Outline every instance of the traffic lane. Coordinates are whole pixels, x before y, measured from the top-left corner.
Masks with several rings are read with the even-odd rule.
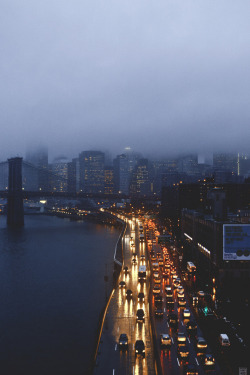
[[[96,372],[94,373],[103,374],[107,374],[114,373],[129,374],[133,371],[139,374],[148,373],[147,368],[150,367],[150,363],[144,364],[145,361],[141,363],[135,360],[134,343],[136,338],[136,334],[143,335],[143,333],[136,329],[136,325],[135,310],[133,301],[127,301],[125,297],[125,288],[117,288],[115,291],[110,303],[106,318],[104,324],[103,331],[98,351],[99,352],[98,356]],[[129,346],[130,350],[126,353],[120,352],[119,350],[118,343],[119,337],[121,333],[127,333],[129,341]],[[134,278],[134,285],[136,278],[136,269],[133,275],[133,268],[131,275],[127,275],[121,274],[120,280],[126,280],[127,284],[132,287]],[[129,250],[125,244],[124,248],[125,252],[129,254]],[[145,342],[149,341],[145,334],[144,338]]]
[[[174,366],[177,362],[178,366],[182,368],[180,370],[182,373],[184,366],[183,361],[178,358],[177,351],[178,346],[177,341],[177,332],[170,327],[168,331],[166,329],[166,324],[165,320],[164,322],[165,314],[160,323],[158,318],[156,320],[156,324],[158,335],[158,337],[160,333],[170,333],[173,339],[173,343],[171,351],[171,357],[169,351],[165,351],[163,356],[161,350],[160,343],[158,349],[161,353],[161,359],[164,372],[165,370],[173,373],[177,373],[178,369]],[[189,357],[191,363],[196,363],[198,370],[199,374],[204,374],[204,371],[197,359],[195,347],[196,347],[196,343],[192,344],[186,330],[186,323],[188,319],[183,320],[183,313],[184,307],[182,308],[178,307],[178,302],[177,293],[175,289],[174,293],[175,301],[174,311],[178,316],[178,329],[180,332],[184,332],[187,338],[187,346],[190,353]],[[173,289],[173,280],[167,280],[163,279],[162,282],[162,291],[166,285],[171,285]],[[165,306],[165,296],[163,300]],[[174,346],[175,348],[174,352],[173,350]],[[187,305],[185,308],[190,306]]]
[[[138,308],[143,308],[145,313],[145,323],[136,323],[135,330],[135,335],[133,341],[133,353],[134,351],[134,344],[137,339],[141,339],[144,341],[145,345],[146,358],[140,362],[141,358],[137,358],[133,367],[134,373],[141,372],[142,368],[144,373],[149,373],[153,374],[154,370],[152,352],[152,340],[150,334],[150,326],[148,306],[147,292],[147,288],[149,281],[149,276],[146,283],[138,283],[138,268],[141,263],[140,259],[140,255],[145,254],[145,244],[140,243],[138,233],[136,226],[132,225],[133,233],[132,231],[135,246],[133,246],[132,251],[137,253],[137,261],[135,265],[134,262],[131,266],[131,274],[129,286],[133,292],[133,301],[131,301],[134,307],[135,323],[136,321],[136,312]],[[137,301],[137,297],[139,292],[143,292],[145,296],[145,302],[142,304]],[[143,369],[146,365],[147,370]]]
[[[191,337],[191,342],[193,345],[194,352],[192,349],[192,346],[191,349],[195,358],[195,363],[196,361],[197,365],[200,365],[199,370],[198,368],[199,373],[203,373],[205,371],[203,367],[203,362],[204,356],[199,355],[197,356],[194,355],[197,353],[196,348],[196,339]],[[185,289],[184,288],[185,292],[184,293],[186,301],[186,306],[190,311],[191,317],[190,315],[190,320],[197,322],[196,321],[196,319],[194,313],[193,315],[192,306],[191,308],[188,302],[187,293]],[[213,372],[215,374],[221,374],[221,370],[217,361],[215,361],[215,364]],[[197,337],[204,337],[204,336],[198,324],[196,323],[197,325]],[[208,344],[206,353],[211,353],[212,355],[212,351]],[[171,283],[173,288],[173,278],[171,278]],[[188,336],[188,334],[185,326],[185,331]],[[185,323],[185,320],[182,319],[183,323]]]

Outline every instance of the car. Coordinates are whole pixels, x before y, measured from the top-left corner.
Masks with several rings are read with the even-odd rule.
[[[167,297],[172,297],[173,295],[172,288],[170,286],[166,286],[165,288],[165,292]]]
[[[180,283],[176,278],[173,283],[175,290],[176,288],[178,292],[178,287],[180,284]]]
[[[159,295],[155,295],[154,300],[155,300],[155,304],[158,306],[161,306],[162,304],[163,299],[161,294],[157,294]]]
[[[162,276],[165,278],[167,278],[168,274],[168,272],[164,270],[162,273]]]
[[[163,258],[159,258],[158,261],[160,267],[162,267],[164,265],[164,261]]]
[[[159,277],[156,278],[155,276],[154,281],[156,284],[160,284],[161,282],[161,277],[159,276]]]
[[[126,292],[126,297],[127,299],[131,299],[133,295],[132,290],[128,289]]]
[[[178,285],[177,289],[177,293],[184,293],[184,289],[183,286],[179,285]]]
[[[188,345],[183,344],[185,345],[179,345],[177,351],[178,357],[185,361],[187,361],[189,357],[189,350],[187,346]]]
[[[161,275],[160,274],[158,271],[154,271],[153,273],[153,277],[156,278],[157,278]]]
[[[155,312],[155,316],[158,317],[163,317],[163,309],[160,307],[156,307]]]
[[[190,310],[188,309],[184,309],[183,312],[183,318],[185,319],[189,319],[191,315]]]
[[[197,306],[198,304],[198,297],[194,296],[192,300],[193,306]]]
[[[144,359],[145,357],[145,345],[143,341],[144,340],[136,340],[135,345],[135,357],[137,357],[139,355],[143,357]]]
[[[119,349],[122,350],[128,350],[128,338],[127,334],[123,333],[121,335],[120,333],[119,342]]]
[[[144,302],[145,296],[143,292],[139,292],[138,295],[138,301],[143,302]]]
[[[185,307],[186,306],[186,302],[185,297],[180,297],[182,298],[178,298],[178,306],[181,307]]]
[[[123,269],[124,273],[127,274],[129,273],[129,270],[127,266],[126,265]]]
[[[193,336],[196,335],[197,331],[197,324],[193,321],[189,321],[189,323],[188,321],[186,325],[186,329],[188,333],[188,334]]]
[[[171,347],[172,343],[172,340],[169,334],[162,334],[161,333],[160,338],[161,347]]]
[[[184,332],[178,332],[177,335],[177,344],[180,345],[185,345],[187,340],[186,336]]]
[[[133,264],[136,264],[137,263],[137,259],[135,258],[133,258],[132,261]]]
[[[153,294],[159,294],[161,291],[161,287],[158,285],[154,285],[153,290]]]
[[[207,348],[207,344],[206,340],[202,337],[197,337],[197,341],[196,346],[198,356],[199,354],[203,354],[206,350]]]
[[[154,253],[151,257],[151,261],[153,262],[156,261],[157,258],[156,257]]]
[[[196,365],[192,364],[189,363],[186,367],[185,371],[185,375],[197,375],[199,374],[197,369]]]
[[[229,338],[227,334],[220,334],[219,336],[219,340],[221,347],[228,347],[230,346],[230,342]]]
[[[141,261],[145,261],[145,255],[141,255],[140,258]]]
[[[184,298],[184,292],[177,292],[177,295],[178,299],[183,298]]]
[[[137,319],[136,317],[137,322],[143,322],[145,321],[145,317],[144,310],[142,309],[138,309],[136,315]]]
[[[167,308],[173,308],[174,306],[174,301],[173,297],[168,297],[167,295],[166,300],[166,304]]]
[[[124,281],[120,281],[119,284],[120,289],[121,288],[125,288],[126,287],[126,283]]]
[[[169,315],[168,313],[168,318],[167,318],[169,325],[176,326],[178,323],[178,316],[174,313],[170,313]]]
[[[215,359],[212,354],[206,354],[204,358],[204,364],[206,367],[207,368],[213,369],[215,365]]]
[[[203,291],[198,291],[198,293],[197,293],[199,297],[205,297],[205,292]]]

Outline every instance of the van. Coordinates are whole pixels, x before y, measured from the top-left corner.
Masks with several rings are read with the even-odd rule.
[[[227,334],[220,334],[219,337],[219,341],[221,346],[224,347],[228,347],[230,346],[230,342],[228,337]]]

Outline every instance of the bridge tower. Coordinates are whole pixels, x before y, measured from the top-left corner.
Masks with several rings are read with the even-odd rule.
[[[8,159],[9,171],[8,195],[7,210],[7,224],[12,227],[20,227],[24,225],[24,210],[23,206],[22,185],[22,157],[16,157]]]

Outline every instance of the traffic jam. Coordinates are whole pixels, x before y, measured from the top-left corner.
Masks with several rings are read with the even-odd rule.
[[[219,367],[196,321],[192,303],[198,303],[198,298],[203,298],[202,292],[193,300],[189,302],[188,295],[181,271],[179,271],[172,253],[171,246],[166,244],[158,244],[158,240],[159,232],[155,224],[152,220],[145,221],[146,245],[150,262],[151,281],[151,285],[152,325],[153,331],[160,360],[161,369],[163,374],[189,374],[189,375],[209,373],[214,374],[221,374]],[[190,272],[195,272],[195,266],[190,262]]]

